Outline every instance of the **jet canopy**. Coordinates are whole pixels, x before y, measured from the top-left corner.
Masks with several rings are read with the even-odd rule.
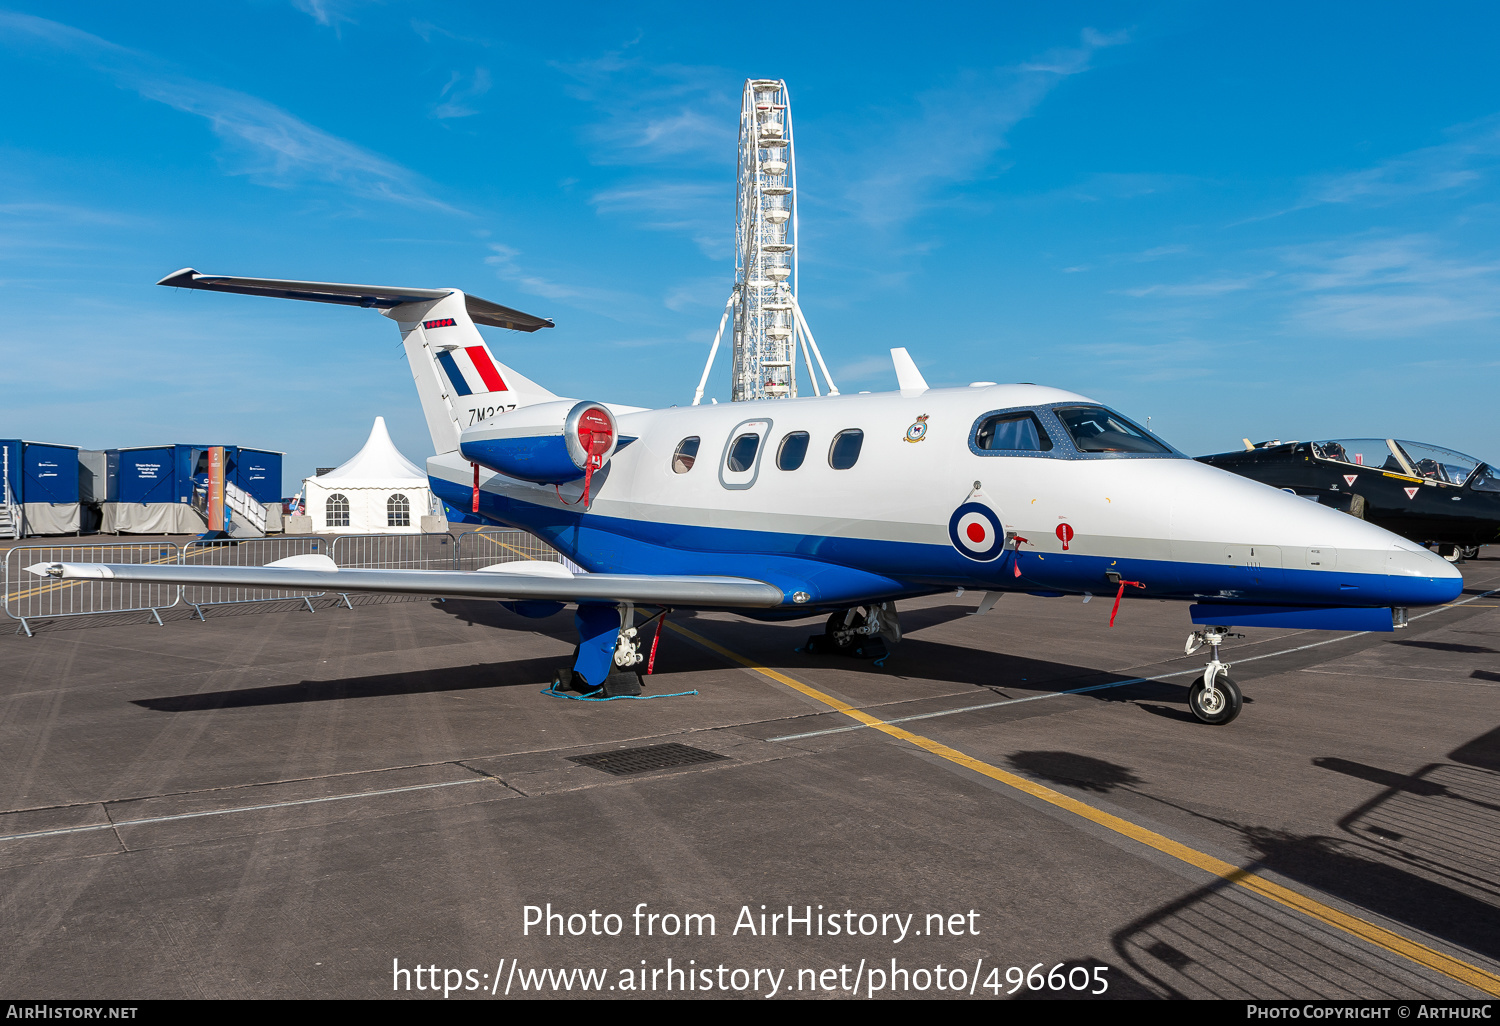
[[[1391,439],[1362,438],[1318,441],[1311,443],[1313,454],[1322,459],[1424,478],[1445,484],[1463,486],[1482,467],[1482,460],[1447,449],[1424,443]],[[1493,470],[1485,466],[1482,478],[1495,479]],[[1480,487],[1480,481],[1476,479],[1475,486]]]

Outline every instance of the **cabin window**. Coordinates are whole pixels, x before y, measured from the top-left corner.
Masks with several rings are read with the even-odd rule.
[[[700,437],[695,436],[684,439],[677,447],[672,460],[672,469],[674,473],[683,474],[691,470],[695,462],[700,443]]]
[[[387,502],[387,527],[407,527],[411,526],[410,502],[404,494],[397,493],[391,495]]]
[[[829,462],[831,467],[836,470],[852,469],[859,457],[863,440],[863,431],[859,429],[849,429],[839,433],[834,439],[829,451]]]
[[[326,519],[328,527],[350,527],[350,504],[348,498],[341,493],[334,493],[326,500]]]
[[[1112,411],[1096,406],[1058,408],[1054,411],[1071,435],[1076,448],[1083,453],[1133,453],[1166,454],[1172,451],[1143,430]]]
[[[793,471],[799,468],[804,462],[809,442],[809,434],[805,432],[794,432],[789,434],[782,440],[777,457],[777,467],[784,471]]]
[[[730,449],[727,465],[728,470],[735,473],[743,473],[749,471],[753,468],[760,441],[760,435],[755,433],[745,433],[736,438]]]
[[[979,450],[1050,451],[1053,447],[1052,441],[1033,413],[1012,413],[988,417],[981,421],[975,435],[975,445]]]

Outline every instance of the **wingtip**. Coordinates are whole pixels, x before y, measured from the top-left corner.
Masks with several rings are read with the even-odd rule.
[[[185,267],[166,276],[156,283],[161,286],[189,287],[196,278],[200,276],[196,270],[190,267]]]

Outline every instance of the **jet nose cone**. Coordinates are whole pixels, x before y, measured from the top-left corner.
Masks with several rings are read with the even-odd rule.
[[[1434,553],[1409,542],[1402,541],[1389,547],[1386,556],[1387,583],[1393,605],[1433,605],[1452,601],[1462,593],[1463,577],[1455,566]]]

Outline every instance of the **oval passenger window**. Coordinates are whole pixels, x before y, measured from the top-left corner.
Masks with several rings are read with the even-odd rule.
[[[805,432],[794,432],[788,434],[783,440],[778,451],[777,462],[778,468],[784,471],[792,471],[798,469],[804,462],[809,442],[809,434]]]
[[[672,470],[678,474],[684,474],[692,469],[698,452],[700,440],[696,435],[683,440],[677,447],[672,460]]]
[[[753,433],[748,433],[737,437],[731,448],[727,465],[730,471],[736,473],[743,473],[751,470],[754,465],[760,439],[760,435]]]
[[[863,439],[863,432],[859,429],[850,429],[841,432],[836,436],[830,449],[829,460],[830,466],[837,471],[852,468],[859,458]]]

